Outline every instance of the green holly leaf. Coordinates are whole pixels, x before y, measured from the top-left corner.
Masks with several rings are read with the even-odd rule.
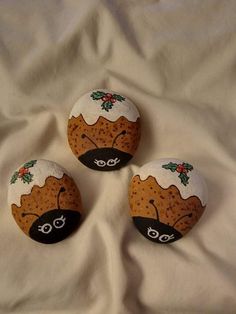
[[[177,168],[178,165],[175,163],[170,162],[170,163],[163,165],[162,164],[162,168],[170,170],[173,172],[175,172]]]
[[[102,98],[102,97],[106,95],[104,92],[100,91],[95,91],[97,92],[94,92],[89,96],[92,97],[93,100],[98,100]]]
[[[24,168],[28,168],[32,167],[36,164],[37,160],[32,160],[28,162],[23,165]]]
[[[183,167],[184,166],[186,170],[190,171],[193,170],[193,166],[187,163],[183,163]]]
[[[21,179],[22,179],[23,183],[28,183],[28,185],[31,181],[32,183],[33,174],[29,173],[27,173],[23,175]]]
[[[12,176],[10,182],[10,184],[14,184],[18,178],[18,172],[16,171]]]
[[[122,96],[117,94],[113,94],[112,97],[117,100],[120,101],[124,101],[125,99],[126,98]]]
[[[189,177],[184,173],[180,173],[178,177],[181,179],[181,183],[185,185],[186,186],[189,182],[188,183]]]
[[[107,102],[103,102],[101,105],[102,109],[107,111],[108,113],[110,108],[111,109],[113,107],[113,103],[110,101],[105,101]]]

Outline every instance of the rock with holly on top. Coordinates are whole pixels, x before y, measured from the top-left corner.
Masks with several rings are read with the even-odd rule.
[[[64,239],[74,232],[79,225],[82,213],[82,205],[80,193],[74,181],[65,169],[54,162],[41,159],[29,161],[20,166],[12,175],[10,179],[8,193],[8,201],[12,211],[13,216],[17,224],[24,233],[34,240],[43,243],[49,244],[58,242]]]
[[[107,171],[119,169],[125,165],[133,156],[137,149],[139,142],[141,133],[140,124],[140,115],[135,105],[126,97],[117,92],[103,89],[97,89],[87,93],[78,99],[71,111],[68,123],[68,141],[73,153],[86,166],[95,170]]]
[[[136,227],[143,236],[152,241],[158,243],[171,243],[185,236],[193,227],[201,217],[205,209],[207,202],[207,186],[202,176],[191,163],[176,159],[169,159],[165,158],[150,162],[141,167],[132,178],[129,189],[130,214]]]

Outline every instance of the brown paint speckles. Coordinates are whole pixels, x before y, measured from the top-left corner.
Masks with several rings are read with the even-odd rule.
[[[141,131],[140,122],[140,118],[138,118],[136,122],[131,122],[122,116],[114,122],[110,121],[100,115],[96,123],[92,125],[88,125],[83,118],[82,113],[77,117],[72,117],[69,119],[67,132],[68,136],[68,141],[71,148],[74,154],[78,157],[85,153],[89,150],[96,148],[87,138],[81,138],[82,134],[84,134],[94,141],[99,148],[106,147],[112,147],[113,141],[118,134],[124,130],[126,131],[126,134],[118,137],[113,147],[120,150],[134,155],[138,145],[140,138]],[[80,126],[76,128],[76,126]]]
[[[64,174],[62,178],[58,179],[52,176],[48,177],[45,181],[45,185],[41,187],[37,186],[33,186],[30,194],[21,196],[21,206],[19,207],[15,204],[11,205],[13,215],[17,223],[22,230],[28,235],[30,227],[37,218],[36,216],[27,216],[27,219],[22,217],[22,213],[30,212],[36,214],[40,216],[44,213],[48,211],[53,209],[57,209],[57,194],[61,187],[65,187],[66,191],[60,194],[60,209],[69,209],[77,211],[82,212],[82,205],[80,193],[74,182],[72,178]]]
[[[182,198],[177,187],[173,185],[166,189],[163,188],[159,185],[154,177],[150,176],[145,180],[143,182],[137,174],[132,180],[129,189],[130,213],[132,217],[137,216],[152,218],[156,219],[156,213],[154,207],[148,202],[153,199],[158,209],[159,221],[172,226],[180,216],[187,215],[191,213],[192,217],[186,217],[176,223],[175,228],[178,231],[183,235],[185,234],[194,226],[201,216],[205,208],[197,196],[192,196],[186,199]]]

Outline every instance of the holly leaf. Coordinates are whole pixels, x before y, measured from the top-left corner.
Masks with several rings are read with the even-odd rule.
[[[162,164],[162,168],[170,170],[173,172],[175,172],[177,168],[178,165],[175,163],[170,162],[170,163],[163,165]]]
[[[23,183],[28,183],[28,185],[31,181],[32,183],[33,174],[29,173],[27,173],[23,175],[21,179],[22,179]]]
[[[185,186],[189,183],[188,180],[189,182],[189,177],[184,173],[180,173],[178,177],[181,179],[181,183],[185,185]]]
[[[14,184],[18,178],[18,172],[16,171],[12,176],[10,182],[10,184]]]
[[[113,107],[113,103],[110,101],[105,101],[107,102],[103,102],[101,105],[102,109],[107,111],[108,113],[110,108],[111,109]]]
[[[93,100],[98,100],[102,98],[102,97],[106,95],[104,92],[100,91],[95,91],[97,92],[94,92],[89,96],[92,97]]]
[[[193,166],[187,163],[183,163],[183,167],[184,166],[186,170],[190,171],[193,170]]]
[[[36,164],[37,160],[32,160],[28,162],[23,165],[24,168],[28,168],[32,167]]]
[[[113,94],[112,97],[117,100],[120,101],[124,101],[125,99],[126,98],[122,96],[117,94]]]

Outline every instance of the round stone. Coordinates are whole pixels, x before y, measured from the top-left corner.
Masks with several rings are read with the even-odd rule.
[[[140,116],[136,107],[127,97],[123,96],[116,92],[103,89],[96,89],[85,94],[76,102],[70,114],[68,125],[68,141],[73,153],[84,165],[94,170],[109,171],[118,169],[124,166],[133,156],[138,146],[140,138]]]
[[[47,244],[59,242],[68,236],[79,226],[82,210],[82,204],[79,190],[71,177],[66,170],[54,162],[46,160],[41,159],[29,161],[20,166],[13,174],[10,180],[8,195],[8,202],[11,208],[14,219],[22,231],[31,238],[36,241]]]
[[[130,214],[136,227],[143,236],[152,241],[158,243],[171,243],[181,238],[190,231],[197,222],[203,213],[207,203],[207,187],[203,178],[195,168],[190,163],[176,159],[160,159],[148,163],[141,167],[133,177],[130,184],[129,191]]]

